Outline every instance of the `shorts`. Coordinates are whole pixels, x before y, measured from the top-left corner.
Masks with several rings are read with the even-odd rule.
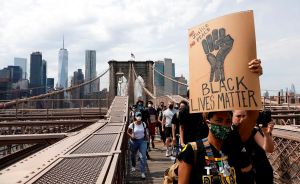
[[[152,137],[153,136],[155,135],[155,131],[156,123],[150,123],[148,129],[149,127],[149,133]]]
[[[172,127],[165,127],[165,137],[167,138],[172,137]]]

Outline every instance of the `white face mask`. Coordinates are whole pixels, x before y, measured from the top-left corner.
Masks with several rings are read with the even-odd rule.
[[[137,121],[141,121],[142,117],[139,116],[137,117],[136,118]]]
[[[153,106],[150,104],[148,104],[149,109],[151,107]]]

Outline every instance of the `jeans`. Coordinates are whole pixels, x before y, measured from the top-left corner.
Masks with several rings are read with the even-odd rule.
[[[142,155],[140,167],[141,173],[145,173],[146,158],[147,144],[147,143],[144,138],[140,139],[137,139],[128,141],[130,142],[131,150],[131,155],[132,167],[135,167],[136,165],[136,156],[138,149],[141,154]]]

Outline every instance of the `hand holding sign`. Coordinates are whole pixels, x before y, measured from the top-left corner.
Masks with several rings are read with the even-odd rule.
[[[202,46],[205,53],[207,57],[207,59],[211,66],[210,81],[212,83],[214,78],[215,83],[216,82],[221,80],[222,81],[226,80],[225,79],[224,72],[224,61],[226,57],[232,48],[234,40],[233,39],[230,35],[226,35],[225,32],[225,28],[218,29],[220,30],[214,29],[211,34],[207,35],[205,39],[202,42]],[[216,55],[212,54],[214,50],[218,51]]]

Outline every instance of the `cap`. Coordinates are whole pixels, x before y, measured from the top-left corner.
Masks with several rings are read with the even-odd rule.
[[[135,115],[135,117],[142,116],[141,112],[136,112]]]

